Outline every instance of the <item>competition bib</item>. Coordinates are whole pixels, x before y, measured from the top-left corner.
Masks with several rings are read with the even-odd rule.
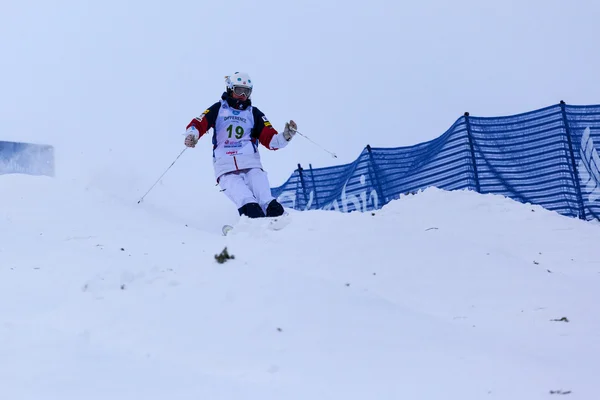
[[[223,99],[215,125],[215,132],[216,148],[214,151],[216,157],[231,156],[255,153],[255,148],[251,141],[251,130],[254,125],[253,116],[251,106],[244,110],[237,110],[230,107]]]

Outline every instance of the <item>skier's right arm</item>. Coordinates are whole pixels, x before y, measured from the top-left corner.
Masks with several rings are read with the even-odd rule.
[[[214,127],[219,109],[221,103],[217,102],[207,109],[199,116],[193,119],[186,127],[186,136],[184,144],[188,147],[194,147],[198,141],[209,129]]]

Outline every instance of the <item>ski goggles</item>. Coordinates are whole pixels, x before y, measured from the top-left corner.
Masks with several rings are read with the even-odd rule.
[[[237,95],[239,96],[244,95],[248,98],[250,95],[252,91],[252,89],[248,87],[238,86],[234,86],[233,88],[233,92]]]

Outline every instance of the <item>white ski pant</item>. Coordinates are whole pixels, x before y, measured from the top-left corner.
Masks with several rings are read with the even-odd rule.
[[[219,184],[225,194],[230,200],[234,202],[238,209],[249,203],[258,203],[264,211],[268,205],[274,198],[271,193],[271,190],[267,175],[261,168],[250,168],[252,169],[242,170],[224,174],[219,179]]]

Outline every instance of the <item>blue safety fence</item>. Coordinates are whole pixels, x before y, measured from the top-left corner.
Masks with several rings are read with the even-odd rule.
[[[37,175],[54,176],[55,172],[54,151],[54,146],[17,142],[0,141],[0,175],[5,174],[18,174]]]
[[[323,168],[304,168],[300,165],[283,185],[271,189],[272,193],[286,207],[298,210],[334,210],[344,212],[359,211],[363,212],[378,209],[403,194],[412,193],[431,186],[446,190],[470,189],[477,192],[503,195],[520,202],[540,205],[564,215],[590,220],[600,218],[600,159],[595,143],[600,144],[600,105],[578,106],[561,103],[518,115],[498,117],[475,117],[465,113],[440,137],[414,146],[391,148],[371,148],[368,144],[355,161],[348,164]]]

